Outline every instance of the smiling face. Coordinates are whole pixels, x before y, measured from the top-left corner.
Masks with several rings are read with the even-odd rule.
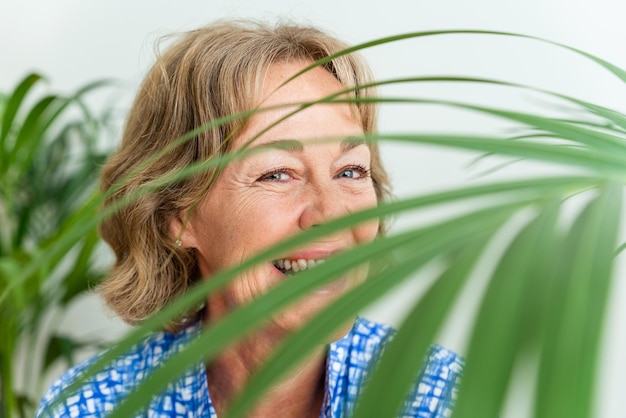
[[[179,221],[172,222],[172,236],[180,236],[184,247],[194,249],[201,274],[206,278],[224,269],[236,265],[267,248],[312,227],[377,204],[377,198],[370,174],[371,156],[367,144],[344,141],[323,141],[322,138],[346,138],[363,134],[362,125],[348,104],[313,105],[281,122],[254,140],[252,146],[266,145],[262,151],[230,163],[222,172],[190,218],[184,232]],[[243,274],[223,292],[210,298],[207,305],[209,318],[214,319],[264,293],[276,283],[285,280],[297,280],[297,272],[314,266],[330,256],[374,239],[378,230],[378,221],[372,221],[328,236],[285,254],[276,260],[261,264]],[[314,100],[342,90],[343,86],[328,72],[320,68],[310,71],[276,90],[288,78],[308,64],[301,62],[276,63],[270,67],[261,91],[265,106]],[[367,272],[367,268],[360,268],[311,294],[276,318],[275,323],[284,329],[293,329],[356,282],[363,280]],[[233,149],[239,149],[260,132],[294,108],[259,113],[253,116],[233,144]]]

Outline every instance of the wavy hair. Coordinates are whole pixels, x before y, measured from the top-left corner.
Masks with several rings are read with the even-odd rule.
[[[218,23],[181,34],[157,59],[141,85],[126,121],[121,145],[104,166],[101,177],[101,189],[110,194],[105,203],[105,207],[136,192],[144,186],[196,163],[205,161],[228,152],[232,141],[227,141],[245,121],[233,121],[203,132],[156,158],[156,154],[190,131],[216,119],[254,108],[262,83],[263,73],[274,63],[294,60],[315,61],[344,50],[347,45],[315,28],[288,24],[272,26],[249,21]],[[191,209],[203,197],[215,178],[215,170],[208,170],[140,195],[100,223],[101,235],[114,251],[116,261],[99,290],[107,305],[129,324],[137,324],[150,317],[200,279],[200,275],[193,252],[176,246],[169,230],[170,221]],[[331,60],[323,66],[347,88],[352,88],[352,97],[372,97],[376,94],[372,88],[359,88],[373,80],[367,65],[356,54],[348,54]],[[382,165],[377,145],[370,142],[372,161],[372,178],[379,202],[389,194],[388,177]],[[354,105],[365,133],[375,132],[376,107],[373,103],[362,102]],[[174,330],[181,325],[179,320],[167,327]]]

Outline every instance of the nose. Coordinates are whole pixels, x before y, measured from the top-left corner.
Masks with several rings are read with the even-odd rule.
[[[329,221],[350,213],[349,206],[349,200],[338,190],[332,187],[332,180],[326,183],[308,187],[303,197],[305,200],[300,217],[300,227],[304,230],[317,225],[321,225]]]

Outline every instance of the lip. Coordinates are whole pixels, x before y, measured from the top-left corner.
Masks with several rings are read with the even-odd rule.
[[[344,290],[347,286],[347,281],[345,277],[340,277],[336,279],[315,290],[310,294],[325,297],[336,294]],[[283,272],[274,265],[270,263],[271,266],[279,276],[283,279],[290,276]]]
[[[317,247],[315,248],[303,249],[285,256],[279,257],[270,263],[275,270],[282,276],[290,276],[296,272],[288,274],[281,270],[278,266],[274,264],[274,261],[279,260],[289,260],[293,261],[300,260],[312,260],[316,261],[320,260],[324,260],[347,249],[343,248]]]
[[[346,288],[347,282],[345,277],[340,277],[315,290],[311,293],[323,296],[327,296],[336,294]],[[304,251],[296,253],[284,258],[288,260],[295,259],[322,260],[327,258],[342,251],[343,250],[329,251],[322,251],[315,250],[311,251]],[[269,264],[281,278],[288,277],[292,276],[280,270],[277,266],[272,263]],[[292,257],[299,257],[297,258],[290,258]]]
[[[302,259],[286,261],[290,259],[280,259],[272,262],[271,264],[277,271],[284,275],[290,276],[300,271],[306,270],[310,269],[319,264],[325,261],[325,259],[312,259],[304,260]],[[285,262],[285,266],[283,266],[282,260],[286,260]],[[303,260],[304,262],[304,268],[303,265]],[[289,267],[286,266],[289,265]]]
[[[303,250],[281,257],[275,258],[277,259],[296,260],[300,259],[309,260],[313,260],[326,259],[338,253],[345,251],[346,249],[341,248],[329,249],[321,249],[311,249]]]

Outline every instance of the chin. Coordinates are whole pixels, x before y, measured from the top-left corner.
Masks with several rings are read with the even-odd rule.
[[[289,333],[297,330],[307,325],[309,321],[344,294],[348,290],[355,286],[354,280],[343,278],[337,280],[317,289],[276,316],[274,323],[281,329]],[[345,323],[341,324],[324,343],[329,343],[338,340],[347,334],[351,328],[356,317],[356,313],[353,318],[348,319]]]

